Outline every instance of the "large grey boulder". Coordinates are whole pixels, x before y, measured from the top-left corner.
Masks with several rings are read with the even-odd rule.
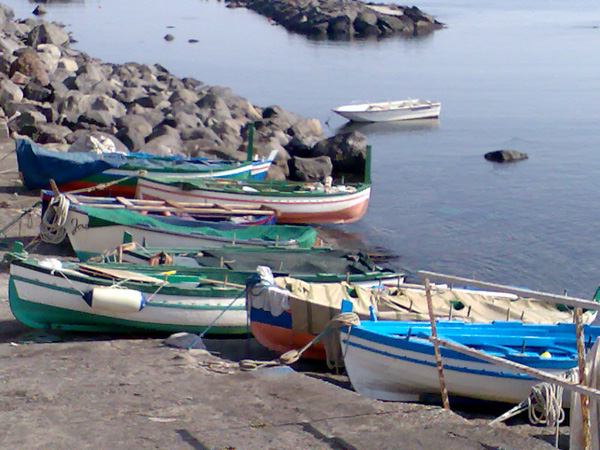
[[[215,123],[229,120],[233,118],[227,104],[224,99],[220,97],[214,92],[206,92],[198,101],[196,104],[198,107],[200,116],[206,125],[211,126]]]
[[[127,113],[125,106],[120,103],[116,100],[106,95],[87,95],[83,97],[84,102],[80,118],[82,121],[97,125],[106,128],[112,128],[115,124],[117,119],[125,115]]]
[[[133,152],[141,151],[145,146],[145,139],[151,134],[153,129],[151,124],[146,119],[144,116],[136,114],[129,114],[121,117],[117,118],[116,123],[118,130],[116,137],[127,146],[128,149]]]
[[[0,29],[4,29],[7,24],[11,23],[12,19],[14,19],[14,11],[8,6],[4,4],[0,3]]]
[[[163,156],[182,155],[184,150],[183,142],[179,136],[174,134],[167,134],[155,138],[147,142],[143,150],[144,152],[156,155]]]
[[[40,57],[36,50],[30,47],[27,47],[20,51],[19,49],[17,58],[11,65],[9,73],[9,77],[13,77],[17,73],[21,73],[27,77],[36,79],[42,86],[48,85],[50,81],[47,67],[43,60]]]
[[[14,37],[10,35],[0,36],[0,51],[4,57],[11,59],[11,63],[15,58],[12,54],[20,49],[25,47],[21,43],[14,39]]]
[[[50,88],[43,86],[36,80],[30,80],[24,88],[23,91],[25,98],[32,101],[39,102],[46,102],[51,101],[52,96],[53,92]],[[48,86],[51,87],[50,83]]]
[[[332,174],[333,166],[330,157],[326,156],[321,156],[314,158],[304,158],[296,157],[290,160],[291,167],[290,168],[291,179],[301,181],[323,181]]]
[[[262,120],[257,125],[257,129],[259,132],[262,126],[271,127],[283,130],[287,130],[295,124],[304,119],[299,115],[285,110],[278,106],[269,106],[262,111]]]
[[[324,138],[324,134],[320,122],[316,119],[306,119],[302,118],[286,130],[290,140],[285,147],[292,154],[300,156],[308,156],[312,147],[318,142]]]
[[[39,44],[36,49],[38,53],[38,56],[45,65],[48,73],[53,74],[57,70],[59,61],[62,55],[60,48],[53,44]]]
[[[22,91],[20,87],[11,81],[7,79],[2,79],[0,82],[0,106],[3,106],[11,102],[21,102],[24,96]]]
[[[365,10],[358,13],[353,25],[355,31],[360,37],[376,36],[380,34],[380,31],[377,25],[378,21],[378,17],[373,11],[369,10]]]
[[[333,165],[333,173],[338,174],[346,173],[354,175],[358,179],[362,179],[364,175],[366,156],[367,141],[365,136],[358,132],[355,131],[348,133],[339,134],[330,138],[319,141],[313,148],[312,152],[315,157],[320,156],[326,156],[330,157]]]
[[[47,122],[46,117],[41,112],[32,110],[30,111],[24,111],[9,122],[9,129],[19,135],[32,137],[36,132],[38,125],[43,124]]]
[[[72,132],[69,128],[64,126],[58,125],[54,123],[41,123],[36,126],[36,130],[32,137],[35,142],[39,144],[62,143],[66,143],[66,137],[70,135]]]
[[[59,103],[58,109],[65,122],[75,125],[84,123],[91,124],[107,128],[114,126],[117,119],[125,115],[127,111],[124,105],[113,99],[105,95],[93,95],[83,94],[77,91],[70,91],[66,97]]]
[[[179,103],[188,104],[192,104],[196,103],[199,99],[198,95],[195,91],[185,88],[175,90],[168,99],[170,103],[174,106]]]
[[[35,47],[40,44],[53,44],[59,46],[63,46],[68,43],[70,39],[68,34],[64,29],[53,23],[42,22],[33,27],[27,38],[26,42],[28,46]]]

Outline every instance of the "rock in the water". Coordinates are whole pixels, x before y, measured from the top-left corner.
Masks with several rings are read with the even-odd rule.
[[[230,5],[243,6],[268,17],[291,31],[319,38],[342,39],[362,38],[371,36],[384,37],[394,35],[402,35],[408,37],[416,35],[425,34],[437,29],[443,28],[443,24],[429,15],[422,13],[418,8],[401,6],[395,4],[340,0],[301,1],[297,0],[225,0]]]
[[[175,39],[173,35],[169,34],[168,34],[164,36],[164,39],[167,41],[173,41]]]
[[[47,11],[42,5],[38,5],[32,12],[32,14],[40,16],[46,14],[47,12]]]
[[[498,150],[489,152],[484,155],[485,159],[489,161],[502,163],[507,162],[513,162],[528,159],[528,154],[524,153],[514,150]]]

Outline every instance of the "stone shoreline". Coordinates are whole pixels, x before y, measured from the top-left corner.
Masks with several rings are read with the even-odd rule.
[[[148,65],[134,63],[114,64],[103,62],[71,47],[72,38],[62,25],[37,19],[16,19],[10,7],[0,4],[0,137],[27,137],[44,147],[70,151],[89,150],[108,138],[111,146],[121,151],[144,152],[160,155],[200,156],[242,160],[246,158],[249,124],[255,127],[253,145],[255,155],[266,156],[274,149],[278,149],[278,156],[268,175],[269,179],[321,180],[328,176],[343,177],[348,181],[361,181],[364,175],[367,140],[359,132],[344,133],[327,139],[318,120],[299,116],[278,106],[258,107],[225,87],[206,85],[193,77],[177,78],[160,64]]]

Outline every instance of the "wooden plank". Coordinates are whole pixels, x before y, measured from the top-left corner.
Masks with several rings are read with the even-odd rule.
[[[127,280],[150,283],[153,284],[162,284],[163,282],[153,277],[131,271],[116,269],[112,269],[86,265],[88,264],[79,264],[78,266],[81,272],[94,276],[102,277],[106,277],[117,280]]]
[[[127,209],[134,207],[134,205],[132,202],[125,198],[121,196],[117,196],[116,199],[119,203],[123,204]]]
[[[224,287],[228,287],[241,289],[245,289],[247,287],[244,285],[238,284],[225,281],[209,279],[201,277],[198,277],[199,282],[202,282],[210,284],[219,285]]]
[[[183,205],[175,201],[171,200],[165,200],[165,203],[175,208],[180,209],[184,209],[187,208]]]
[[[459,277],[426,271],[418,271],[417,274],[421,277],[456,285],[465,285],[497,292],[505,292],[517,295],[524,298],[533,298],[555,304],[561,304],[574,307],[579,307],[591,310],[600,311],[600,303],[593,301],[566,296],[540,292],[536,291],[480,281]]]
[[[224,205],[219,204],[215,204],[215,206],[222,208],[228,211],[233,211],[233,208],[226,204]]]

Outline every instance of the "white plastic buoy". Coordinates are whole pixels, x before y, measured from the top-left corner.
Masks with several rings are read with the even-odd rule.
[[[95,288],[87,292],[83,295],[83,299],[94,311],[117,312],[137,312],[143,309],[146,303],[146,300],[142,292],[136,290],[106,287]]]

